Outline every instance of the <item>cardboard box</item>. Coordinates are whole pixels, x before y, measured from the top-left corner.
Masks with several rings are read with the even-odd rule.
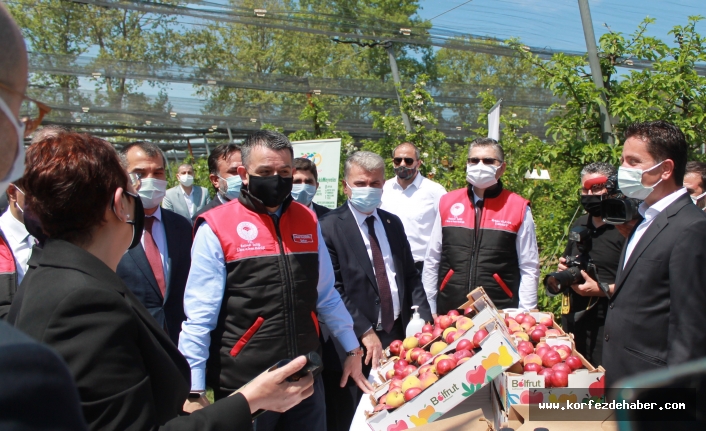
[[[586,399],[592,399],[597,402],[604,398],[603,394],[605,377],[605,370],[601,367],[595,368],[581,355],[575,349],[571,337],[551,337],[544,339],[549,345],[566,345],[572,348],[572,354],[580,358],[585,368],[576,370],[569,375],[568,388],[552,388],[547,391],[538,391],[538,389],[545,389],[544,377],[534,372],[524,373],[519,363],[501,374],[496,380],[496,387],[505,411],[509,411],[510,406],[514,405],[545,402],[563,402],[567,400],[574,402],[580,402]]]
[[[503,323],[494,318],[479,327],[485,328],[490,334],[483,340],[479,349],[475,349],[475,355],[430,386],[412,400],[393,410],[385,410],[368,415],[367,422],[372,431],[388,431],[400,426],[400,429],[414,428],[434,421],[488,384],[505,370],[520,360],[520,356]],[[390,383],[386,382],[375,392],[374,396],[368,397],[369,407],[364,410],[372,412],[378,398],[387,392]]]
[[[529,405],[512,405],[508,415],[509,419],[506,426],[511,429],[517,431],[534,431],[538,429],[543,429],[551,431],[618,431],[619,427],[614,414],[611,410],[605,410],[605,417],[602,421],[598,420],[594,421],[531,421],[529,415]]]

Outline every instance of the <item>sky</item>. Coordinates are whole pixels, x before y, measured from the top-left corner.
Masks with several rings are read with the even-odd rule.
[[[420,16],[426,19],[432,18],[458,5],[463,5],[432,20],[433,27],[477,35],[495,37],[503,40],[518,36],[524,44],[535,47],[586,52],[586,47],[577,0],[473,0],[465,5],[466,0],[420,0]],[[641,21],[648,16],[657,19],[649,28],[648,34],[659,37],[667,43],[672,39],[667,33],[674,25],[685,25],[689,15],[706,15],[706,0],[588,0],[596,39],[608,31],[606,24],[614,31],[628,35],[634,32]],[[696,26],[702,35],[706,32],[706,20]]]

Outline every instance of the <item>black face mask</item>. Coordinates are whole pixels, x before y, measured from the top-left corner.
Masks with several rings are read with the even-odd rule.
[[[25,204],[24,208],[23,215],[24,224],[27,232],[35,238],[39,244],[40,247],[44,247],[43,246],[48,237],[44,232],[40,221],[29,208]]]
[[[395,173],[400,179],[405,180],[414,177],[415,173],[417,172],[417,168],[409,168],[405,166],[400,166],[393,169]]]
[[[596,217],[601,217],[601,202],[603,199],[603,195],[581,195],[581,203],[584,208],[591,216]]]
[[[144,229],[145,218],[145,214],[143,205],[139,195],[124,191],[126,195],[130,196],[135,203],[135,207],[133,220],[126,221],[126,223],[133,226],[133,232],[132,241],[128,249],[132,249],[136,247],[140,244]],[[115,213],[114,205],[111,201],[111,207]]]
[[[279,175],[275,175],[263,177],[250,175],[248,179],[248,192],[254,197],[260,200],[268,208],[277,207],[282,204],[287,197],[291,193],[293,182],[293,177],[283,177]]]

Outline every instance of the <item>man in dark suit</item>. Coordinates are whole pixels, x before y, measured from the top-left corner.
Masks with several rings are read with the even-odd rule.
[[[238,198],[242,185],[242,181],[237,172],[237,168],[242,165],[241,149],[238,144],[231,143],[219,145],[212,150],[208,158],[209,178],[216,192],[216,196],[192,217],[192,221],[205,212],[222,204]]]
[[[183,308],[183,296],[191,261],[192,229],[189,220],[160,206],[166,187],[165,167],[166,161],[158,147],[152,143],[139,142],[128,145],[121,150],[121,159],[125,168],[139,187],[138,192],[145,208],[145,234],[142,238],[142,246],[131,249],[123,256],[117,269],[117,274],[155,318],[160,326],[166,330],[174,344],[177,345],[182,322],[186,319]]]
[[[332,210],[326,207],[313,202],[314,196],[319,187],[317,166],[312,161],[306,158],[294,158],[294,166],[296,171],[293,177],[293,186],[291,194],[294,200],[308,207],[316,213],[317,218],[321,219],[326,214]]]
[[[412,315],[411,305],[418,305],[422,318],[431,322],[432,317],[420,276],[416,268],[401,220],[396,216],[378,208],[385,180],[383,159],[375,153],[360,151],[351,155],[345,163],[344,190],[349,199],[345,204],[326,215],[321,222],[321,229],[332,260],[336,280],[335,285],[354,320],[354,330],[367,350],[364,362],[376,369],[382,354],[382,346],[388,346],[394,339],[404,339],[406,326]]]
[[[606,370],[606,383],[610,388],[617,380],[639,373],[682,363],[706,356],[706,264],[706,215],[694,205],[682,184],[687,160],[688,146],[683,134],[675,125],[662,121],[633,124],[627,130],[618,177],[619,187],[626,196],[644,200],[638,209],[643,218],[633,230],[623,250],[619,264],[615,287],[609,302],[604,334],[603,364]]]

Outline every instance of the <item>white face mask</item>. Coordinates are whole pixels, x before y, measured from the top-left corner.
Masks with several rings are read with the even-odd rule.
[[[690,196],[694,204],[697,204],[698,201],[705,196],[706,196],[706,192],[703,193],[697,196]]]
[[[141,184],[138,193],[145,209],[150,209],[155,208],[160,205],[166,193],[167,181],[153,178],[145,178],[141,180]]]
[[[467,175],[466,179],[468,183],[480,189],[484,189],[496,184],[497,182],[496,173],[500,166],[490,165],[486,165],[481,162],[474,165],[472,164],[467,164]]]
[[[347,186],[351,191],[351,196],[349,199],[352,205],[359,211],[365,214],[370,214],[381,205],[381,197],[383,192],[383,188],[365,187],[352,187],[346,182]]]
[[[306,206],[308,206],[312,201],[316,193],[316,186],[302,183],[303,184],[293,184],[291,194],[293,199],[298,202]]]
[[[24,123],[20,123],[14,115],[4,100],[0,97],[0,109],[14,127],[17,135],[18,144],[18,148],[15,159],[10,169],[5,177],[0,180],[0,190],[6,190],[11,182],[23,176],[25,168],[25,159],[24,136],[25,127]]]
[[[648,172],[660,166],[663,162],[663,161],[648,169],[644,170],[633,168],[619,167],[618,172],[618,185],[621,192],[627,197],[640,200],[644,200],[651,194],[654,189],[662,180],[661,177],[658,182],[651,186],[647,187],[642,184],[642,177],[645,172]]]
[[[178,177],[179,181],[183,186],[188,187],[192,185],[195,178],[191,175],[185,174],[183,175],[179,175]]]

